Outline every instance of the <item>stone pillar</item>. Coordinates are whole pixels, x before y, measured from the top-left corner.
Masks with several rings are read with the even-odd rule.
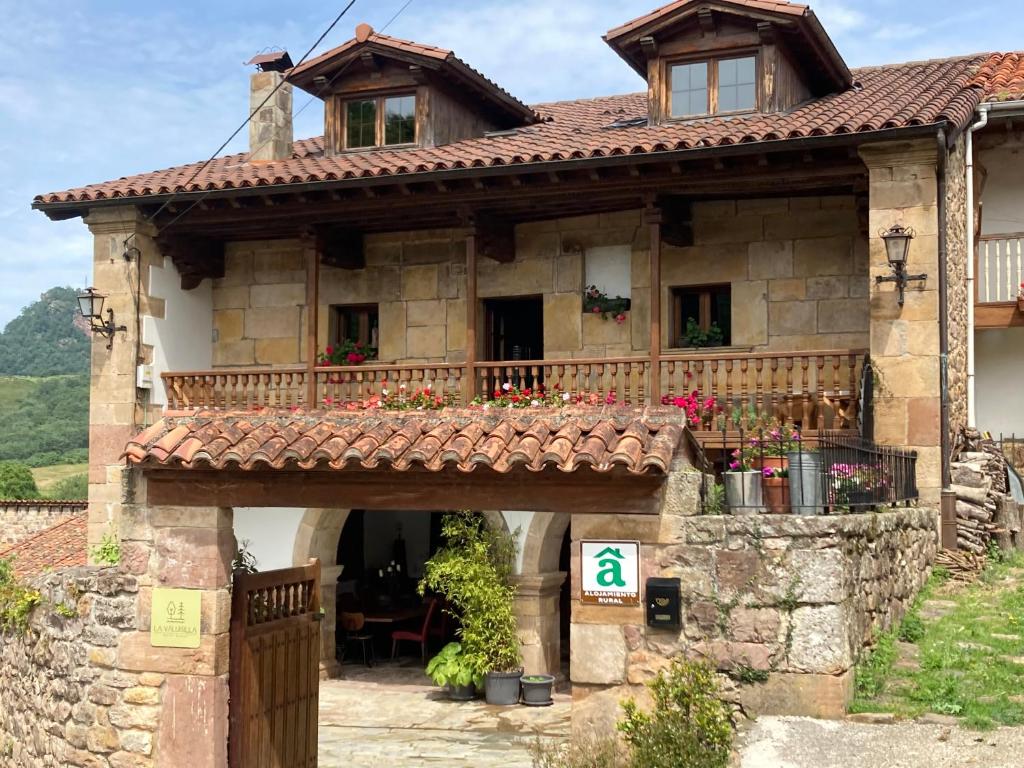
[[[121,455],[128,440],[142,421],[137,399],[136,378],[137,356],[144,353],[140,343],[133,290],[140,285],[139,314],[153,314],[148,297],[148,273],[151,266],[162,266],[162,259],[152,237],[156,231],[133,206],[93,210],[85,220],[94,236],[93,287],[106,296],[103,313],[112,308],[115,324],[127,326],[127,331],[116,333],[108,350],[108,339],[98,335],[92,336],[89,435],[89,509],[88,540],[91,548],[107,533],[118,533],[121,504],[129,482]],[[131,262],[125,259],[126,250],[131,256]]]
[[[567,576],[565,571],[516,576],[517,593],[515,603],[515,613],[517,617],[524,670],[526,674],[550,674],[559,677],[561,665],[560,630],[560,600],[561,588]]]
[[[293,149],[293,89],[291,83],[283,82],[286,73],[274,71],[260,71],[252,74],[250,84],[250,109],[254,114],[249,126],[250,160],[256,162],[280,161],[291,157]]]
[[[130,672],[164,675],[160,695],[161,707],[153,761],[161,768],[225,768],[227,764],[229,644],[231,565],[235,549],[231,508],[150,507],[127,503],[122,510],[122,568],[137,576],[139,583],[137,631],[122,634],[117,650],[117,669]],[[201,592],[201,641],[198,649],[152,647],[149,630],[154,587],[185,588]]]
[[[917,480],[923,503],[938,506],[942,483],[941,470],[940,377],[938,219],[936,168],[937,150],[934,139],[867,144],[859,150],[869,172],[870,355],[875,369],[875,438],[881,443],[912,448],[918,451]],[[928,280],[907,285],[905,306],[899,307],[894,283],[875,283],[875,276],[892,274],[880,233],[896,223],[915,229],[908,256],[907,273],[927,273]]]

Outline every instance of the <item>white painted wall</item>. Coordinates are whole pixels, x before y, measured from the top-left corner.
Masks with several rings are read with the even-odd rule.
[[[594,285],[611,298],[619,297],[631,298],[631,269],[632,247],[628,245],[589,247],[584,254],[586,285]]]
[[[516,558],[514,569],[514,574],[521,574],[523,570],[523,559],[527,533],[531,525],[534,513],[533,511],[514,511],[506,510],[501,512],[509,530],[513,535],[516,543]]]
[[[292,508],[270,507],[251,508],[235,507],[233,516],[234,520],[233,529],[239,545],[247,541],[247,547],[256,559],[258,569],[262,571],[293,567],[293,553],[297,533],[306,508]]]
[[[981,198],[982,206],[981,229],[982,235],[1024,232],[1024,144],[1015,143],[980,152],[978,161],[987,173],[982,188]]]
[[[150,394],[150,402],[159,405],[167,405],[166,393],[160,375],[168,371],[206,370],[212,367],[212,343],[213,313],[211,280],[205,280],[195,289],[186,292],[180,288],[180,276],[170,259],[165,257],[162,268],[152,267],[149,274],[150,296],[165,300],[164,318],[143,317],[143,343],[154,346],[153,387]]]
[[[976,331],[976,402],[978,428],[997,434],[1024,436],[1024,326],[1005,329],[989,329]]]

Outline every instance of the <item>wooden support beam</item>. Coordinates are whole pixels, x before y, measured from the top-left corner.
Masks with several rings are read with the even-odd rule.
[[[204,278],[224,278],[225,267],[224,242],[206,237],[163,233],[157,237],[157,244],[163,256],[171,258],[179,274],[182,290],[191,290],[199,286]]]
[[[322,248],[321,239],[315,231],[308,230],[302,234],[302,241],[306,271],[306,320],[305,339],[306,361],[306,378],[305,405],[307,409],[315,408],[317,403],[316,368],[318,349],[319,277]]]
[[[656,40],[653,36],[649,35],[640,38],[639,43],[647,58],[652,58],[657,55],[658,46]]]
[[[661,397],[660,370],[662,340],[661,327],[661,228],[663,217],[661,209],[652,205],[645,209],[644,218],[649,230],[650,280],[650,353],[651,365],[649,390],[652,402],[658,403]]]
[[[693,245],[694,240],[693,236],[692,207],[690,200],[682,195],[663,195],[658,198],[657,204],[662,213],[661,232],[661,240],[670,245],[678,247],[688,247]]]
[[[513,261],[515,256],[514,225],[509,221],[502,218],[480,214],[475,217],[474,224],[476,236],[475,241],[478,255],[502,263],[508,263]]]
[[[432,510],[448,508],[456,498],[461,506],[473,509],[525,508],[541,511],[572,512],[576,514],[659,514],[664,476],[659,474],[632,475],[626,472],[597,473],[584,467],[572,473],[551,470],[535,474],[524,470],[502,474],[483,467],[469,474],[450,469],[441,472],[380,470],[254,471],[151,470],[146,473],[147,502],[151,505],[264,507],[281,506]]]
[[[466,375],[462,383],[462,395],[463,403],[470,403],[475,395],[476,377],[475,364],[477,357],[477,318],[478,314],[477,301],[477,263],[478,257],[477,253],[478,239],[476,228],[471,226],[466,239],[466,307],[465,330],[465,353]]]
[[[713,13],[710,8],[702,8],[697,13],[698,19],[702,34],[705,36],[711,36],[715,34],[715,23]]]
[[[327,226],[318,229],[322,250],[321,261],[322,265],[345,269],[361,269],[365,267],[365,254],[363,233],[359,230],[337,226]]]

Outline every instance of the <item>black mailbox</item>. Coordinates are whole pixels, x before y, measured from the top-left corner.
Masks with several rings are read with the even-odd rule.
[[[659,627],[677,628],[681,625],[680,617],[681,591],[679,578],[669,578],[651,577],[646,580],[646,618],[648,626]]]

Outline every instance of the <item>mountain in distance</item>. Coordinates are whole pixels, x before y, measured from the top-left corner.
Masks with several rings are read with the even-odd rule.
[[[10,321],[0,335],[0,375],[38,377],[69,374],[87,374],[89,369],[91,339],[87,326],[78,312],[77,291],[70,287],[54,287],[43,293],[39,300],[25,307],[17,317]]]

